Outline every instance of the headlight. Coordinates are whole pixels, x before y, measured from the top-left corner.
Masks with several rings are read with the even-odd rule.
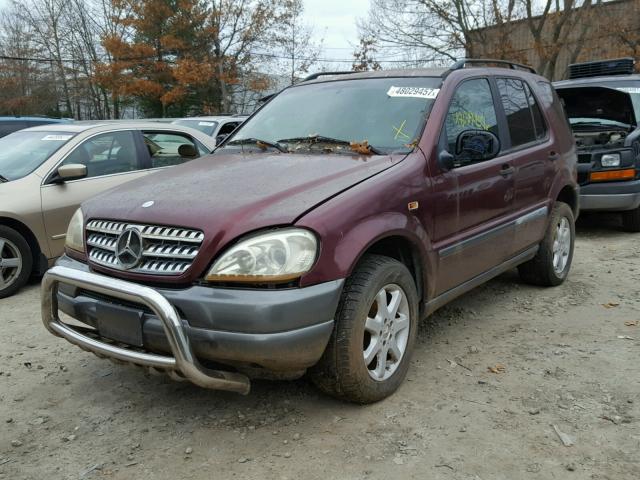
[[[83,228],[84,222],[82,211],[79,207],[75,212],[70,221],[66,235],[66,239],[65,244],[67,247],[80,252],[85,252]]]
[[[601,159],[601,163],[602,167],[616,167],[620,166],[620,164],[621,158],[619,153],[614,153],[612,154],[606,154],[602,155]]]
[[[317,252],[317,241],[315,235],[305,229],[289,228],[260,234],[242,240],[222,255],[214,264],[206,276],[206,281],[225,282],[245,282],[254,283],[288,281],[296,279],[311,269],[316,258]]]

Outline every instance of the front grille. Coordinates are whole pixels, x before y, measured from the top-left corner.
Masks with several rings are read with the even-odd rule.
[[[105,220],[91,220],[86,227],[86,240],[89,260],[94,264],[118,270],[126,270],[133,273],[160,275],[181,275],[189,268],[197,256],[205,235],[202,231],[177,227],[155,226]],[[116,246],[119,235],[128,228],[134,228],[139,231],[143,240],[143,253],[139,264],[133,268],[126,269],[121,266],[116,257]]]

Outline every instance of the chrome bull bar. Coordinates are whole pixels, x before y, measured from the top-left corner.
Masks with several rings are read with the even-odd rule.
[[[42,283],[41,304],[43,323],[49,332],[98,355],[145,367],[167,371],[171,377],[183,377],[193,383],[204,388],[231,391],[248,395],[250,388],[250,382],[247,376],[238,373],[213,370],[204,367],[199,363],[192,350],[190,342],[182,323],[174,307],[155,289],[122,280],[56,265],[44,275]],[[145,305],[161,320],[173,356],[166,356],[126,349],[89,337],[61,321],[58,314],[58,305],[57,292],[59,283],[67,284],[93,292],[123,300]]]

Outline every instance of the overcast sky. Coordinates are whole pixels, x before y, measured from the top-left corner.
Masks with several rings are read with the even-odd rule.
[[[316,38],[324,38],[324,45],[323,57],[332,58],[346,58],[351,59],[353,51],[353,46],[357,45],[358,40],[356,24],[357,18],[366,16],[369,5],[369,0],[305,0],[305,15],[307,23],[314,26]]]

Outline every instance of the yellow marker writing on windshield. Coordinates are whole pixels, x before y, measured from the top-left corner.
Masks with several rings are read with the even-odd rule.
[[[399,127],[394,126],[396,125],[392,125],[393,130],[396,132],[394,139],[396,140],[400,139],[401,140],[405,140],[410,138],[410,136],[403,132],[403,129],[406,123],[405,119]]]

